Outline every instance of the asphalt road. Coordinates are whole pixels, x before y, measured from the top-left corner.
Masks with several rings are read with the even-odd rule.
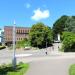
[[[75,53],[64,53],[58,52],[58,45],[60,48],[60,44],[56,43],[58,44],[54,44],[54,48],[50,47],[46,48],[48,49],[37,50],[28,50],[26,51],[22,50],[16,51],[17,63],[19,62],[30,63],[30,67],[27,73],[27,75],[69,75],[68,72],[70,65],[75,63]],[[0,50],[0,64],[7,63],[7,64],[12,62],[13,54],[13,50],[3,49],[5,50]],[[46,50],[47,50],[48,54],[47,55],[45,54]],[[28,56],[25,55],[30,55]]]
[[[32,62],[30,63],[30,67],[26,75],[69,75],[69,71],[70,65],[75,63],[75,56],[74,58],[62,57],[56,57],[52,58],[54,57],[50,58],[47,57],[46,59]]]

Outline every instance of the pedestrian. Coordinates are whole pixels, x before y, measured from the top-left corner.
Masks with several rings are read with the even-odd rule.
[[[47,56],[47,51],[45,53]]]
[[[59,50],[59,45],[58,48]]]
[[[52,50],[54,51],[54,46],[52,46]]]

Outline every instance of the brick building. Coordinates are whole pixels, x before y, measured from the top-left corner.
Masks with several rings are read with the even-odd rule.
[[[16,27],[16,41],[20,41],[24,39],[29,37],[30,28],[28,27]],[[13,38],[13,27],[11,26],[5,26],[4,29],[5,42],[5,44],[9,44],[8,43],[12,44]]]

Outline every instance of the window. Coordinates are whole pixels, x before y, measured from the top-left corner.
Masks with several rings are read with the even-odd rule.
[[[24,29],[23,32],[24,34]]]
[[[22,30],[20,30],[20,33],[22,33]]]
[[[18,29],[17,32],[18,34]]]
[[[27,33],[27,30],[25,30],[25,33]]]
[[[18,41],[18,38],[17,39]]]
[[[19,39],[20,41],[20,38]]]
[[[21,39],[22,41],[22,38]]]

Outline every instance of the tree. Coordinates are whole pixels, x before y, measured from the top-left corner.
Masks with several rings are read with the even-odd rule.
[[[73,32],[75,33],[75,17],[73,16],[68,16],[67,20],[66,21],[64,30],[66,31]]]
[[[60,33],[60,35],[63,31],[74,32],[75,34],[75,16],[67,16],[65,15],[63,16],[56,21],[53,25],[53,31],[54,35]]]
[[[53,25],[53,31],[55,34],[59,33],[63,33],[61,32],[64,31],[65,23],[68,17],[68,16],[65,15],[63,16],[56,21]]]
[[[52,38],[52,32],[51,28],[46,26],[42,23],[40,22],[41,23],[34,24],[31,29],[30,34],[30,38],[31,44],[33,47],[37,47],[41,48],[46,47],[46,42],[48,46],[52,43],[53,39],[52,41],[53,36]]]
[[[64,52],[75,52],[75,34],[71,32],[63,32],[62,38],[63,38],[62,44],[63,43],[62,47],[64,50]]]
[[[69,16],[63,15],[65,16],[61,16],[53,25],[53,29],[52,27],[53,31],[53,36],[55,40],[57,36],[57,34],[62,34],[62,32],[63,32],[65,27],[65,23],[68,17]]]

